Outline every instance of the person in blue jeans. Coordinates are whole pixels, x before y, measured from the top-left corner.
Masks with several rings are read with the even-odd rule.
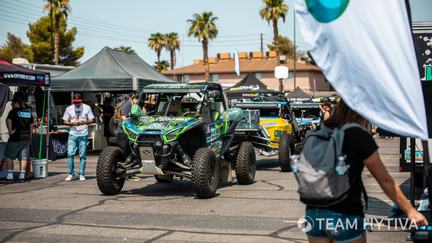
[[[346,198],[341,202],[331,206],[325,207],[317,207],[310,205],[306,205],[306,210],[305,219],[310,227],[305,228],[309,243],[347,242],[362,243],[367,241],[366,236],[366,229],[371,223],[365,220],[364,208],[361,200],[364,189],[362,178],[362,173],[365,167],[369,170],[384,192],[405,214],[409,220],[419,226],[428,224],[427,219],[412,206],[402,192],[399,186],[394,180],[388,172],[382,161],[378,152],[378,147],[371,135],[366,130],[359,127],[354,127],[346,129],[342,149],[343,154],[346,155],[346,162],[349,166],[348,173],[349,177],[350,189]],[[341,99],[336,106],[333,114],[323,124],[330,129],[339,128],[348,123],[357,123],[365,128],[367,124],[367,120],[351,109]]]
[[[94,116],[89,105],[83,104],[82,97],[80,94],[74,94],[72,102],[74,104],[66,108],[63,118],[64,124],[70,126],[67,151],[67,155],[69,174],[65,180],[70,181],[76,179],[74,165],[74,157],[78,149],[80,158],[79,179],[82,181],[86,180],[85,176],[86,160],[87,149],[88,135],[88,125],[94,122]]]

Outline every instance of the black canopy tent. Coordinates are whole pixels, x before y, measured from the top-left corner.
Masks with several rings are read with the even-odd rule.
[[[0,60],[0,83],[11,86],[50,86],[50,74],[48,73],[33,70],[17,65],[10,63],[5,60]]]
[[[287,99],[290,101],[299,101],[310,100],[311,98],[312,97],[301,89],[302,88],[296,87],[293,91],[286,95]]]
[[[7,61],[2,59],[0,62],[0,83],[4,84],[8,86],[44,86],[48,88],[48,92],[49,94],[50,78],[50,74],[44,72],[33,70],[17,65],[10,63]],[[45,106],[45,95],[43,99],[42,120],[42,126],[43,126]],[[46,144],[47,148],[46,157],[48,159],[49,134],[46,140]],[[47,121],[47,129],[49,126],[50,116],[48,108]],[[41,153],[40,155],[41,147],[39,150],[39,159],[41,159]],[[49,104],[50,101],[49,96],[47,103]]]
[[[229,99],[234,99],[249,98],[257,96],[260,94],[278,95],[283,93],[277,91],[268,89],[266,85],[258,79],[254,73],[248,73],[244,78],[233,86],[226,90],[226,93]]]
[[[114,50],[108,47],[104,47],[101,51],[84,63],[72,70],[71,70],[52,79],[51,92],[68,92],[72,91],[79,92],[99,92],[108,91],[112,92],[129,91],[136,91],[138,88],[151,83],[172,82],[175,81],[158,72],[154,69],[136,54],[119,51]]]

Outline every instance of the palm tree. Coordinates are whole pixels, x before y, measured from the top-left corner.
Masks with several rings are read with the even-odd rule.
[[[148,40],[148,46],[156,52],[157,58],[157,62],[159,66],[160,62],[161,64],[160,59],[162,49],[166,46],[164,35],[158,32],[159,33],[153,33]],[[159,70],[160,68],[158,67],[157,69]]]
[[[59,45],[60,39],[59,35],[60,29],[60,22],[62,18],[67,18],[69,13],[71,9],[69,2],[69,0],[49,0],[49,2],[44,6],[44,10],[47,11],[51,12],[51,9],[54,19],[54,64],[58,66],[59,60]]]
[[[113,49],[115,50],[120,51],[130,54],[132,54],[136,52],[131,48],[133,47],[127,46],[122,46],[122,45],[120,46]]]
[[[155,65],[153,66],[156,70],[160,72],[168,70],[169,66],[170,68],[170,63],[168,62],[169,61],[163,60],[159,62],[155,62]]]
[[[266,20],[269,24],[272,22],[274,35],[274,39],[273,42],[276,48],[276,53],[277,65],[279,65],[280,61],[279,43],[278,40],[279,39],[278,22],[279,18],[282,18],[283,22],[285,22],[285,18],[288,11],[288,7],[284,2],[284,0],[262,0],[265,5],[260,11],[259,13],[262,19]]]
[[[208,48],[209,40],[216,39],[218,32],[215,22],[218,18],[214,16],[212,12],[204,12],[200,15],[195,13],[192,19],[186,20],[190,25],[188,32],[188,36],[193,36],[197,38],[202,44],[203,50],[203,56],[205,71],[205,80],[208,81],[209,79],[209,71],[208,52]]]
[[[176,50],[180,50],[180,41],[177,33],[173,32],[166,34],[165,37],[166,46],[165,47],[170,54],[170,61],[171,65],[170,66],[172,71],[174,69],[175,63],[176,54]]]

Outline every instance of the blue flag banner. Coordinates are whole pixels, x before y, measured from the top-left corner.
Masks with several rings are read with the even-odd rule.
[[[314,59],[326,77],[347,104],[351,108],[373,123],[384,129],[403,136],[420,138],[424,140],[428,138],[425,109],[419,74],[405,0],[388,0],[384,1],[370,0],[295,0],[295,12],[304,39],[309,48]]]

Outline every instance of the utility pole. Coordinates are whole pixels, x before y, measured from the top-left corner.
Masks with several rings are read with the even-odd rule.
[[[264,53],[263,38],[263,33],[261,33],[260,36],[261,49],[262,59],[264,59]]]
[[[51,46],[51,64],[54,64],[54,46],[53,29],[53,9],[52,0],[49,0],[50,6],[50,30]]]

